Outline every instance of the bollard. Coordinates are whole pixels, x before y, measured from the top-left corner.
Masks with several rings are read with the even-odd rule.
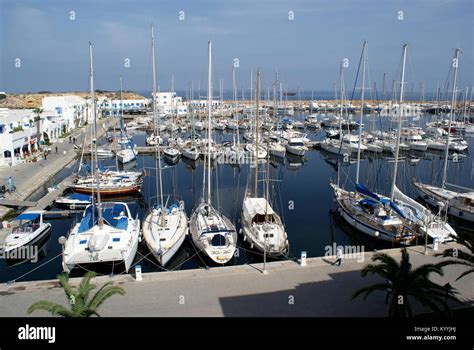
[[[341,247],[338,247],[337,250],[336,256],[336,260],[334,264],[338,266],[340,266],[342,265],[343,257],[343,251]]]
[[[433,249],[434,251],[438,251],[438,239],[435,238],[433,241]]]
[[[136,265],[135,267],[135,271],[136,281],[142,281],[142,272],[141,265]]]
[[[301,253],[300,266],[306,266],[307,253],[306,251],[302,251]]]

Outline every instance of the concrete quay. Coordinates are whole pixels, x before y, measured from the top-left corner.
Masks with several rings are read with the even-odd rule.
[[[69,143],[67,137],[50,146],[51,150],[46,160],[42,159],[34,163],[24,163],[9,167],[0,168],[0,179],[4,179],[8,176],[12,176],[17,189],[14,193],[5,195],[6,200],[24,201],[28,199],[32,194],[40,188],[60,171],[70,165],[77,157],[79,153],[74,147],[73,143]],[[74,130],[70,137],[76,138],[76,144],[82,144],[85,136],[90,144],[90,131],[91,125],[86,127]],[[110,119],[106,119],[98,124],[98,136],[100,137],[106,133],[116,120]],[[0,206],[0,221],[5,219],[9,214],[13,212],[13,209],[4,206]],[[37,205],[34,209],[43,209]],[[58,153],[55,152],[55,147],[58,147]]]
[[[362,261],[360,256],[354,259],[344,258],[341,267],[333,265],[335,256],[307,259],[307,266],[300,266],[297,262],[291,261],[272,262],[266,264],[267,275],[262,273],[263,264],[256,264],[169,272],[143,273],[143,281],[136,281],[132,275],[100,276],[93,282],[99,286],[108,281],[112,281],[126,290],[125,296],[115,296],[105,302],[99,310],[100,315],[111,317],[120,316],[139,317],[143,316],[186,317],[207,316],[212,317],[265,316],[287,317],[304,316],[329,317],[386,317],[388,308],[384,292],[375,292],[364,302],[362,297],[351,301],[351,296],[356,290],[381,281],[379,276],[361,277],[360,270],[369,263],[373,252],[365,252]],[[26,316],[26,310],[32,303],[41,300],[48,300],[68,305],[63,291],[56,280],[20,282],[9,284],[0,284],[0,315],[7,317],[19,317]],[[474,278],[468,276],[458,281],[454,281],[466,268],[462,266],[450,266],[445,269],[445,277],[432,276],[432,280],[443,285],[448,282],[460,292],[459,297],[465,306],[474,306]],[[408,247],[411,262],[414,269],[422,264],[440,262],[442,258],[434,257],[434,252],[429,250],[427,255],[423,254],[424,246]],[[401,254],[399,249],[392,249],[383,251],[399,260]],[[414,305],[415,313],[430,311],[418,305]],[[45,316],[49,314],[42,312],[36,312],[31,316]],[[73,278],[70,283],[77,285],[81,279]],[[449,248],[453,243],[442,245],[440,249]]]

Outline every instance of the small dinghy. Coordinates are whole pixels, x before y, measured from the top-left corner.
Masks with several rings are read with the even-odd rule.
[[[88,205],[92,203],[91,196],[86,195],[78,193],[73,193],[67,196],[61,197],[55,200],[55,204],[60,207],[74,210],[77,209],[85,209]]]

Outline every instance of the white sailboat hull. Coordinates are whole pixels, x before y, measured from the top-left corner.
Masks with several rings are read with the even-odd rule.
[[[420,187],[415,184],[415,189],[418,195],[425,201],[429,204],[434,207],[438,210],[442,209],[442,212],[446,212],[446,208],[445,204],[447,199],[440,197],[436,198],[432,195],[426,191],[426,192]],[[448,214],[455,217],[472,222],[474,222],[474,212],[470,212],[456,207],[452,205],[449,205],[447,211]]]
[[[117,160],[123,164],[128,163],[136,159],[136,157],[135,152],[131,149],[124,149],[117,152]]]
[[[164,219],[164,227],[160,227],[158,224],[158,220],[160,220],[158,213],[152,212],[148,214],[144,221],[143,228],[142,230],[144,239],[150,251],[161,266],[165,266],[172,258],[182,245],[188,232],[188,221],[185,213],[182,209],[175,213],[166,215]]]
[[[216,210],[206,203],[201,203],[191,216],[189,228],[193,242],[199,250],[205,253],[210,259],[216,263],[221,264],[227,263],[233,258],[236,247],[237,239],[237,234],[233,225],[225,216],[217,212]],[[225,239],[225,245],[215,245],[212,243],[215,238],[220,239]],[[205,215],[206,210],[206,206],[211,209],[208,211],[213,214],[209,216]],[[218,230],[217,230],[212,227],[218,227]]]

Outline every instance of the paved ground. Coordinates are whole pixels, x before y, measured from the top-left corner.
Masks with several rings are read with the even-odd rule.
[[[51,151],[46,160],[42,159],[34,163],[32,162],[19,164],[13,167],[0,167],[0,183],[3,184],[7,176],[13,176],[14,181],[17,188],[16,192],[5,197],[10,199],[24,200],[56,174],[68,164],[77,156],[77,152],[75,152],[73,144],[69,142],[69,138],[59,140],[51,146]],[[71,136],[77,139],[76,143],[81,146],[85,134],[90,142],[90,126],[73,131]],[[107,120],[99,123],[99,135],[103,134],[111,124],[112,120]],[[0,219],[11,210],[7,208],[0,206]],[[58,153],[54,152],[57,145]]]
[[[354,291],[377,281],[375,277],[361,278],[360,271],[369,261],[372,253],[366,253],[364,263],[346,259],[341,267],[330,265],[334,257],[309,259],[307,267],[301,267],[297,263],[290,261],[267,264],[269,272],[264,276],[260,271],[262,264],[195,270],[144,274],[144,281],[136,282],[130,275],[115,276],[112,280],[126,290],[126,296],[114,296],[100,307],[101,316],[278,316],[282,317],[301,316],[387,316],[387,307],[384,303],[385,293],[375,293],[364,302],[362,298],[351,301],[351,296]],[[67,303],[64,294],[55,281],[0,284],[0,316],[24,316],[29,305],[38,300],[48,300]],[[464,267],[447,267],[445,278],[433,278],[436,282],[444,284],[448,282],[460,291],[460,297],[466,305],[473,305],[474,297],[474,277],[470,276],[455,282],[456,277],[463,271]],[[431,255],[422,255],[424,247],[410,247],[411,264],[415,267],[428,262],[436,262],[440,259]],[[100,277],[95,280],[99,285],[110,279],[110,277]],[[399,257],[399,249],[386,251],[391,255]],[[34,316],[45,316],[45,312],[36,312]],[[417,311],[425,311],[418,307]]]

